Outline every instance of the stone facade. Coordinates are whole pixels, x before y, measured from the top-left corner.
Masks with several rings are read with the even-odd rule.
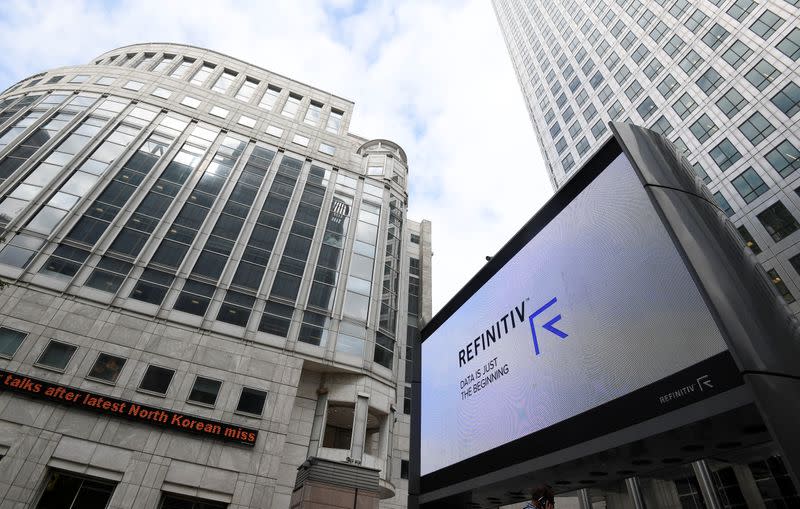
[[[66,483],[76,487],[78,498],[95,483],[110,493],[107,507],[159,508],[170,497],[234,508],[318,507],[319,498],[353,501],[331,495],[340,485],[297,486],[298,470],[310,457],[376,473],[374,487],[357,495],[358,507],[405,508],[408,488],[401,462],[408,461],[408,416],[403,413],[408,328],[430,315],[430,222],[415,223],[406,217],[408,168],[404,151],[390,140],[368,140],[347,132],[354,103],[213,51],[173,44],[144,44],[112,50],[89,65],[55,69],[23,80],[0,96],[0,220],[5,226],[5,245],[0,247],[0,275],[8,284],[0,292],[0,371],[183,415],[258,430],[254,445],[241,444],[54,402],[6,388],[0,392],[0,508],[32,507]],[[409,282],[415,284],[414,313],[409,310]],[[111,357],[113,377],[99,369]]]

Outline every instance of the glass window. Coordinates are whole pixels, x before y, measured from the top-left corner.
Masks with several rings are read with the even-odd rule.
[[[212,85],[212,90],[220,93],[225,94],[229,89],[232,84],[236,79],[238,75],[236,72],[226,69],[217,79],[213,86]]]
[[[89,75],[76,75],[68,82],[71,83],[83,83],[87,81],[89,77]]]
[[[715,49],[728,37],[729,33],[727,30],[717,23],[716,22],[702,38],[702,41],[713,50]]]
[[[684,93],[672,106],[673,109],[678,115],[681,119],[684,119],[690,115],[697,105],[696,101],[687,93]]]
[[[735,147],[728,138],[724,138],[721,142],[710,151],[709,154],[722,171],[726,170],[742,157],[740,152]]]
[[[321,116],[323,104],[315,101],[311,101],[308,108],[304,119],[304,123],[315,126],[318,125]]]
[[[789,34],[776,45],[776,48],[790,58],[791,60],[796,61],[800,56],[800,28],[794,28]]]
[[[761,92],[780,76],[780,72],[773,66],[766,61],[762,59],[749,71],[745,75],[746,79],[755,87]]]
[[[689,77],[701,66],[704,61],[697,52],[693,50],[689,50],[687,54],[680,62],[680,66]]]
[[[36,508],[40,509],[63,508],[85,508],[90,509],[107,507],[115,488],[115,483],[91,479],[77,476],[60,471],[51,471],[48,475],[44,488]]]
[[[0,327],[0,357],[11,359],[27,335],[26,333],[7,328],[8,327]]]
[[[644,69],[644,73],[652,82],[660,73],[664,67],[662,63],[656,58],[653,58],[646,66]]]
[[[683,23],[691,32],[696,33],[708,19],[708,16],[700,9],[695,9],[691,16]]]
[[[726,12],[732,17],[738,21],[740,21],[748,15],[755,8],[757,4],[752,0],[735,0],[733,4],[730,6]]]
[[[800,152],[789,140],[784,140],[773,149],[764,155],[770,164],[784,179],[800,168]]]
[[[658,84],[657,89],[665,99],[669,98],[679,86],[678,81],[672,75],[668,73],[662,81]]]
[[[626,65],[622,65],[618,71],[616,72],[614,77],[618,84],[622,85],[631,75],[631,71],[629,69]]]
[[[723,81],[721,76],[713,67],[709,67],[700,77],[696,82],[698,86],[706,95],[710,95],[715,90],[716,90]]]
[[[678,35],[674,35],[666,43],[663,48],[666,53],[671,57],[673,57],[682,49],[685,44],[684,40]]]
[[[158,87],[152,91],[151,94],[152,95],[160,98],[167,99],[171,96],[171,92],[169,90],[159,87]]]
[[[642,93],[643,89],[641,85],[638,80],[635,80],[626,88],[625,93],[629,100],[633,101]]]
[[[734,212],[729,203],[721,192],[715,192],[713,196],[715,200],[718,205],[726,215],[726,216],[730,217],[734,215]]]
[[[318,150],[322,153],[333,156],[335,153],[335,147],[331,145],[321,142],[320,142]]]
[[[164,493],[158,509],[225,509],[229,506],[224,503],[202,499],[198,499]]]
[[[237,405],[236,411],[260,416],[262,414],[267,394],[266,392],[251,388],[243,387],[238,404]]]
[[[251,296],[230,290],[226,294],[225,299],[218,312],[217,319],[227,323],[243,327],[246,326],[255,302],[255,298]]]
[[[757,217],[765,229],[776,243],[800,229],[800,225],[782,202],[778,201],[757,215]]]
[[[294,308],[290,306],[271,301],[267,301],[264,312],[258,330],[284,337],[287,335],[291,324],[291,320]]]
[[[145,85],[141,82],[130,80],[122,88],[134,91],[138,91]]]
[[[299,134],[295,134],[292,141],[296,144],[306,147],[308,146],[310,139],[307,137]]]
[[[215,291],[215,286],[188,279],[185,284],[181,293],[175,302],[174,309],[199,316],[203,316]]]
[[[771,99],[772,103],[776,105],[784,114],[791,118],[800,110],[800,87],[794,82],[790,81],[787,85],[774,96]]]
[[[767,185],[754,169],[751,166],[731,181],[734,187],[742,197],[746,203],[750,203],[769,189]]]
[[[200,100],[196,98],[188,96],[186,96],[181,102],[181,104],[189,107],[195,109],[201,104]]]
[[[703,114],[690,126],[690,130],[698,141],[702,143],[709,139],[712,135],[718,131],[718,128],[711,118],[707,114]]]
[[[756,19],[750,27],[749,29],[764,39],[768,39],[784,22],[783,18],[780,17],[768,9],[757,19]]]
[[[221,381],[211,379],[199,376],[197,376],[187,401],[213,406],[214,405],[222,383]]]
[[[93,378],[105,381],[112,384],[116,383],[118,377],[126,362],[125,358],[120,357],[104,353],[100,353],[97,358],[93,366],[87,376]]]
[[[169,287],[174,279],[174,275],[169,274],[151,269],[145,269],[139,281],[134,288],[130,296],[132,298],[153,304],[160,305]]]
[[[739,130],[743,133],[754,146],[759,144],[775,131],[775,128],[761,113],[757,112],[752,115],[739,126]]]
[[[286,117],[295,118],[299,108],[302,97],[296,94],[290,93],[285,104],[281,114]]]
[[[724,60],[735,69],[739,68],[743,62],[753,54],[753,50],[740,40],[736,40],[722,55],[723,60]]]
[[[163,395],[166,394],[175,372],[174,370],[153,365],[149,365],[143,377],[138,389]]]
[[[344,112],[336,109],[332,108],[327,120],[326,127],[326,131],[334,133],[338,133],[341,127]]]
[[[642,15],[638,18],[637,23],[642,29],[646,29],[647,27],[654,18],[654,14],[649,9],[645,8],[645,9],[642,13]]]
[[[193,65],[194,61],[193,59],[183,58],[181,62],[173,71],[170,76],[173,78],[180,79],[184,77],[188,71],[191,66]]]
[[[669,135],[673,131],[673,127],[666,117],[662,114],[653,125],[652,129],[662,135],[665,136]]]
[[[768,269],[767,273],[770,279],[778,292],[788,305],[796,300],[778,273],[775,269]]]
[[[723,95],[720,98],[716,103],[719,108],[728,118],[732,118],[748,104],[744,97],[734,88],[732,88]]]
[[[711,179],[705,170],[699,162],[693,163],[693,169],[696,175],[706,184],[710,183]]]
[[[601,138],[600,137],[604,134],[607,129],[606,125],[602,120],[598,120],[592,127],[591,131],[593,136],[596,140]]]
[[[244,80],[235,97],[239,100],[246,102],[249,102],[253,96],[254,93],[259,84],[259,81],[249,77]]]
[[[744,225],[736,227],[739,233],[744,241],[746,246],[751,249],[752,253],[757,255],[762,251],[747,229]]]
[[[634,51],[631,55],[632,59],[639,65],[650,53],[648,49],[645,44],[640,44]]]
[[[596,89],[603,83],[604,79],[600,71],[597,71],[590,80],[590,83],[593,88]]]
[[[113,77],[104,76],[100,78],[95,82],[95,83],[99,85],[106,86],[111,85],[117,79]]]
[[[676,0],[674,4],[667,10],[674,18],[679,19],[687,11],[690,6],[688,0]]]
[[[160,73],[165,71],[165,70],[172,65],[175,56],[171,55],[165,54],[156,66],[151,70],[155,73]]]
[[[284,131],[280,128],[272,125],[269,125],[266,130],[265,132],[270,135],[278,138],[282,137]]]
[[[343,403],[329,402],[326,413],[326,424],[323,439],[322,447],[337,449],[350,449],[352,438],[352,430],[354,419],[354,406],[351,404]]]
[[[70,360],[77,349],[76,346],[53,340],[50,341],[36,362],[37,365],[44,366],[61,371],[64,371]]]
[[[192,85],[202,86],[214,70],[216,66],[208,63],[204,63],[201,68],[196,71],[190,82]]]
[[[661,21],[658,22],[648,34],[656,43],[659,43],[660,41],[669,30],[668,26]]]
[[[269,85],[266,90],[258,106],[267,110],[272,110],[279,96],[281,89],[272,85]]]

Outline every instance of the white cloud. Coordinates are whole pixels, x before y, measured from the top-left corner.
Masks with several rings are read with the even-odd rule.
[[[490,3],[484,0],[445,1],[405,0],[401,2],[349,0],[246,2],[123,0],[102,5],[94,2],[5,2],[0,19],[0,89],[42,69],[84,63],[105,51],[128,44],[152,41],[179,42],[214,49],[350,99],[356,103],[351,132],[367,137],[392,139],[404,147],[409,157],[411,186],[409,217],[430,219],[433,224],[433,277],[434,311],[440,307],[509,239],[552,193],[516,79]]]

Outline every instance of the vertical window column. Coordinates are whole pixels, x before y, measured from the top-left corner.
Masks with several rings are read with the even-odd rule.
[[[0,152],[15,141],[15,139],[46,114],[50,108],[60,105],[68,96],[67,94],[50,94],[33,108],[28,111],[15,122],[0,133]]]
[[[177,270],[195,239],[200,228],[217,198],[222,186],[233,170],[246,146],[246,141],[233,136],[227,136],[222,142],[216,153],[170,227],[167,231],[163,240],[151,259],[149,263],[173,270]],[[212,179],[221,185],[208,186],[209,179]],[[206,175],[210,177],[204,181]]]
[[[346,287],[345,297],[342,312],[343,317],[359,322],[366,323],[368,315],[376,250],[381,197],[369,195],[365,193],[362,197],[358,218]]]
[[[69,103],[65,106],[48,121],[32,133],[4,158],[0,163],[0,185],[26,162],[39,149],[52,139],[60,135],[61,131],[79,114],[95,101],[96,96],[79,95],[72,98]]]
[[[396,331],[399,285],[399,269],[403,233],[403,211],[398,200],[392,197],[389,206],[389,221],[383,271],[383,288],[380,313],[379,329],[376,335],[376,340],[374,356],[374,361],[391,370],[393,362]]]

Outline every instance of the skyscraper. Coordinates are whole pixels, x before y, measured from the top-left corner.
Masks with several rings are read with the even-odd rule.
[[[0,224],[4,231],[0,268],[5,284],[0,296],[0,500],[29,507],[51,507],[54,499],[76,508],[89,499],[98,507],[301,507],[319,498],[348,507],[406,507],[409,422],[405,375],[408,351],[414,348],[419,319],[430,314],[430,223],[406,218],[408,162],[402,147],[385,139],[366,139],[349,132],[353,102],[214,51],[174,44],[142,44],[112,50],[87,65],[58,68],[26,78],[0,95]]]
[[[796,0],[528,0],[494,0],[494,5],[553,186],[558,188],[610,135],[606,128],[609,120],[627,121],[648,127],[666,136],[682,151],[769,274],[781,294],[796,314],[800,309],[800,201],[800,139],[796,125],[800,108],[800,2]]]

